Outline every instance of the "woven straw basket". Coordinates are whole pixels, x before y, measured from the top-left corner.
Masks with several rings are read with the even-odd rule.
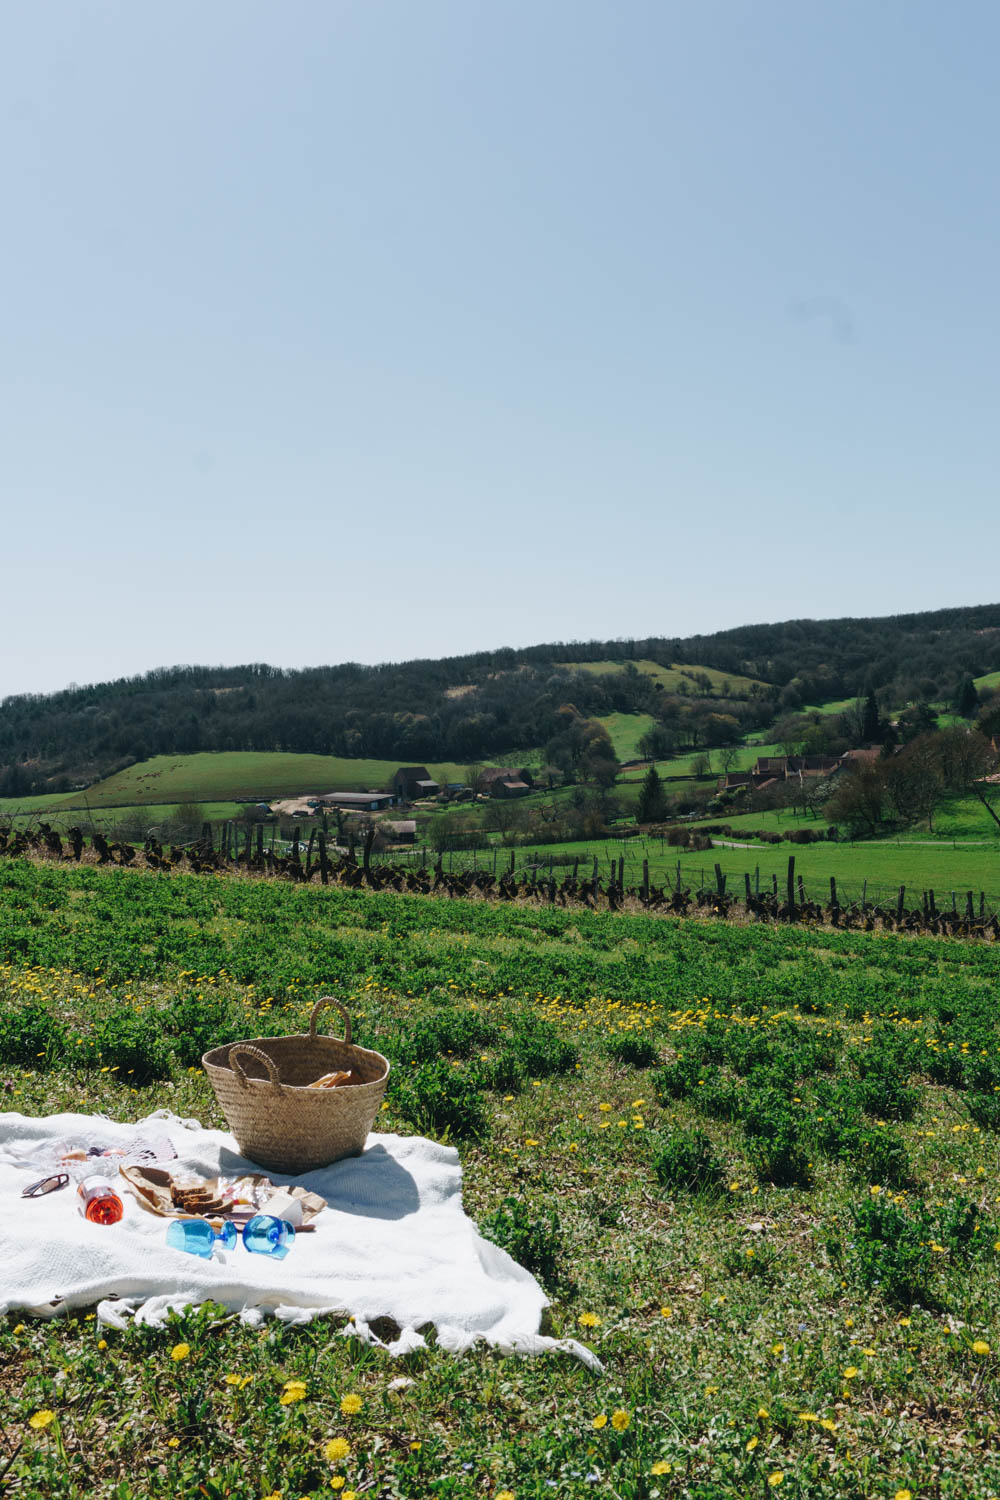
[[[292,1176],[361,1153],[382,1101],[391,1065],[381,1054],[351,1044],[350,1015],[338,1000],[330,996],[319,999],[311,1012],[309,1033],[232,1043],[207,1052],[201,1059],[225,1118],[244,1156],[257,1164]],[[317,1020],[323,1009],[332,1005],[340,1011],[344,1022],[344,1040],[316,1033]],[[363,1083],[326,1089],[313,1089],[306,1086],[327,1073],[349,1069],[362,1077]]]

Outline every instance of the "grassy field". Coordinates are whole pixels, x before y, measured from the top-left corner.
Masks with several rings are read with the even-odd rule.
[[[648,659],[640,659],[630,663],[625,660],[605,660],[593,662],[565,663],[568,668],[602,675],[622,671],[631,664],[640,672],[651,677],[669,692],[676,692],[682,683],[692,688],[691,674],[703,674],[710,679],[713,694],[721,694],[723,683],[729,682],[733,697],[745,696],[752,686],[767,686],[759,680],[735,674],[728,674],[713,668],[681,664],[672,664],[668,668]]]
[[[287,797],[319,791],[384,789],[400,761],[353,759],[279,752],[218,752],[201,754],[152,757],[90,787],[85,793],[70,793],[49,799],[37,798],[0,801],[0,813],[22,811],[27,801],[39,807],[69,808],[176,804],[182,802],[220,802],[234,799]],[[465,781],[465,768],[454,763],[439,763],[427,768],[438,781]]]
[[[397,1063],[382,1129],[452,1136],[464,1161],[466,1210],[547,1285],[552,1332],[583,1338],[606,1364],[603,1377],[562,1356],[526,1362],[482,1350],[454,1359],[431,1346],[398,1362],[337,1334],[345,1319],[248,1329],[211,1308],[177,1317],[165,1328],[102,1329],[86,1311],[46,1324],[15,1310],[0,1323],[0,1467],[12,1495],[123,1500],[139,1497],[450,1497],[612,1496],[624,1500],[743,1500],[749,1496],[986,1500],[1000,1484],[1000,1280],[997,989],[1000,952],[991,947],[578,913],[22,864],[0,865],[0,1061],[8,1107],[33,1115],[68,1107],[135,1121],[157,1107],[221,1124],[196,1056],[211,1041],[301,1027],[314,995],[335,989],[354,1011],[362,1035]]]
[[[597,721],[605,727],[611,738],[618,759],[624,761],[639,757],[638,741],[656,722],[651,715],[615,713],[601,717]]]
[[[893,893],[903,883],[916,903],[922,890],[933,889],[939,906],[949,901],[953,889],[961,903],[967,890],[981,891],[1000,910],[1000,845],[970,846],[943,844],[926,847],[910,842],[828,842],[799,846],[786,845],[733,848],[718,845],[706,852],[679,850],[663,842],[639,837],[625,840],[586,841],[538,846],[538,850],[517,849],[518,867],[536,860],[542,865],[549,856],[579,856],[586,867],[595,857],[605,875],[612,861],[622,855],[626,861],[626,884],[639,884],[643,858],[649,859],[651,881],[657,885],[674,872],[679,859],[687,882],[712,884],[716,862],[729,877],[729,889],[743,890],[743,873],[759,869],[762,882],[776,873],[783,891],[789,856],[794,854],[796,875],[802,874],[808,895],[822,901],[828,897],[830,876],[836,876],[843,897],[860,898],[863,881],[868,880],[872,898],[877,888]]]

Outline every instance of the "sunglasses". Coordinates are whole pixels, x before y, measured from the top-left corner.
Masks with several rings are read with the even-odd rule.
[[[58,1173],[34,1183],[23,1190],[21,1196],[25,1198],[39,1197],[68,1186],[70,1179],[69,1175],[65,1173]]]
[[[205,1218],[175,1219],[168,1226],[166,1240],[169,1246],[206,1259],[212,1257],[216,1242],[229,1251],[235,1247],[240,1236],[248,1252],[283,1259],[294,1242],[295,1231],[291,1223],[266,1214],[258,1214],[251,1218],[240,1232],[232,1221],[223,1221],[221,1229],[216,1230],[212,1222]]]

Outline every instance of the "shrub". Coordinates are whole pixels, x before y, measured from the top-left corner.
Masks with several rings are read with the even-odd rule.
[[[0,1062],[13,1063],[38,1070],[45,1070],[66,1051],[66,1032],[62,1024],[44,1006],[30,1003],[4,1012],[0,1012]]]
[[[221,998],[200,999],[195,995],[189,994],[181,997],[161,1013],[161,1022],[164,1032],[171,1036],[173,1049],[179,1063],[185,1067],[197,1066],[206,1051],[247,1037],[254,1027],[245,1012]]]
[[[442,1059],[437,1058],[425,1062],[408,1073],[390,1075],[399,1081],[393,1091],[397,1108],[421,1133],[445,1140],[481,1138],[485,1133],[487,1124],[481,1096],[475,1079]]]
[[[171,1045],[164,1035],[159,1018],[122,1009],[109,1014],[94,1034],[94,1048],[92,1060],[117,1071],[122,1081],[127,1079],[137,1086],[170,1076],[172,1057]]]
[[[767,1137],[757,1136],[747,1142],[747,1156],[758,1178],[779,1187],[809,1187],[813,1179],[809,1148],[790,1119],[786,1117],[776,1122],[774,1133]]]
[[[719,1190],[722,1178],[722,1168],[715,1156],[709,1139],[703,1133],[675,1130],[663,1136],[657,1146],[653,1160],[653,1169],[660,1184],[669,1190],[677,1192],[708,1193]]]
[[[1000,1093],[991,1091],[977,1091],[969,1090],[964,1095],[964,1104],[974,1123],[982,1128],[996,1131],[1000,1129]]]
[[[877,1118],[904,1120],[911,1119],[919,1105],[920,1096],[918,1090],[907,1086],[899,1076],[880,1072],[870,1071],[856,1082],[853,1091],[861,1108],[867,1113]]]
[[[575,1067],[579,1055],[577,1049],[561,1035],[551,1023],[535,1018],[525,1017],[519,1020],[505,1041],[506,1049],[518,1055],[525,1077],[538,1078],[566,1073]]]
[[[842,1153],[853,1175],[871,1184],[905,1185],[910,1179],[910,1160],[904,1143],[895,1131],[864,1126],[848,1130],[845,1134]]]
[[[645,1034],[636,1032],[624,1032],[613,1037],[607,1047],[608,1055],[616,1062],[637,1068],[649,1068],[655,1066],[660,1060],[659,1050],[652,1038]]]
[[[929,1289],[935,1253],[930,1248],[934,1238],[934,1230],[922,1205],[912,1218],[896,1205],[879,1197],[866,1200],[853,1210],[853,1234],[848,1246],[848,1262],[854,1276],[866,1289],[879,1291],[888,1302],[901,1306],[908,1306],[918,1300],[926,1305],[932,1301]]]
[[[552,1289],[561,1280],[564,1257],[564,1244],[561,1223],[554,1209],[533,1211],[519,1199],[508,1195],[496,1211],[480,1222],[479,1229],[483,1236],[506,1251],[511,1257],[537,1277],[547,1289]]]
[[[684,1098],[695,1090],[704,1077],[700,1059],[687,1055],[679,1057],[674,1063],[659,1068],[652,1076],[653,1086],[659,1100]]]

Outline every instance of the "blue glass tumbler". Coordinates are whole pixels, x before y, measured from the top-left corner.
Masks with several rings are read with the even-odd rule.
[[[284,1259],[295,1238],[295,1230],[289,1222],[267,1214],[258,1214],[249,1220],[242,1232],[243,1242],[247,1250],[253,1253],[269,1255],[276,1259]]]
[[[212,1257],[216,1242],[220,1243],[224,1249],[230,1250],[236,1247],[238,1231],[232,1222],[224,1221],[218,1233],[207,1219],[193,1219],[173,1220],[168,1227],[166,1239],[169,1246],[207,1259]]]

